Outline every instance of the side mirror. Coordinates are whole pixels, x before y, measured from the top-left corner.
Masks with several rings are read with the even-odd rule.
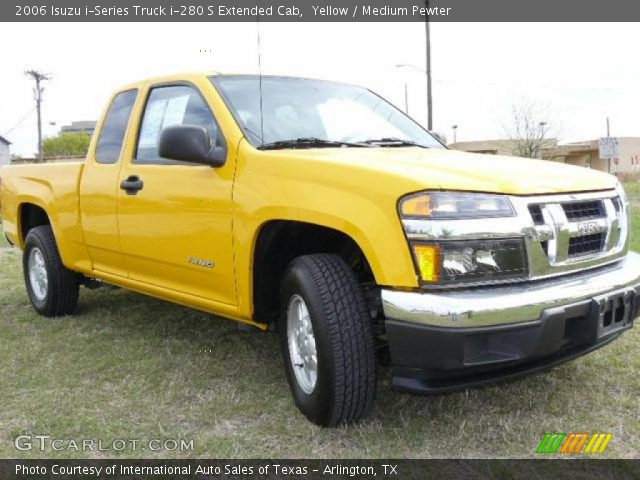
[[[199,164],[209,165],[213,167],[221,167],[226,161],[227,148],[220,146],[212,146],[210,137],[207,131],[204,127],[193,125],[173,125],[162,130],[160,137],[158,149],[158,153],[161,157],[173,160]]]

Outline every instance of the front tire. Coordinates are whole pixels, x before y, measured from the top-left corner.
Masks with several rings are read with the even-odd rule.
[[[329,427],[356,422],[367,415],[374,402],[376,390],[376,364],[373,332],[364,297],[352,271],[339,256],[327,254],[315,254],[296,258],[287,269],[281,288],[280,337],[287,376],[297,407],[308,419],[321,426]]]
[[[78,275],[65,267],[62,263],[53,232],[50,226],[37,226],[28,231],[23,252],[23,267],[25,283],[28,295],[35,310],[43,316],[52,317],[73,314],[77,307],[79,292]]]

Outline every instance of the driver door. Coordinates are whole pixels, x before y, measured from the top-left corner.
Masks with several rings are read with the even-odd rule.
[[[233,163],[229,158],[224,166],[217,168],[163,159],[158,154],[158,142],[162,129],[170,125],[185,124],[198,125],[207,129],[213,141],[220,141],[221,132],[212,111],[198,88],[191,84],[151,86],[147,92],[146,104],[141,117],[136,147],[131,158],[123,166],[119,180],[118,219],[121,248],[131,279],[151,285],[231,305],[237,305],[233,260],[232,192],[233,178]]]

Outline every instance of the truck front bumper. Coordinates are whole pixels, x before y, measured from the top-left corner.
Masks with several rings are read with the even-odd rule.
[[[607,344],[633,325],[633,320],[640,315],[640,254],[630,253],[617,263],[581,273],[527,283],[461,290],[448,290],[424,292],[411,292],[383,289],[382,298],[386,321],[386,332],[392,363],[392,386],[399,390],[420,393],[440,392],[475,386],[542,370],[587,353]]]

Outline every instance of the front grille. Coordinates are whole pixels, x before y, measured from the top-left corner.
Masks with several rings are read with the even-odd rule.
[[[562,204],[567,219],[572,222],[601,218],[605,218],[606,214],[602,200],[597,200],[595,201],[590,201],[566,203]]]
[[[544,240],[546,241],[541,241],[540,244],[546,256],[547,255],[549,254],[548,245],[548,241]]]
[[[597,233],[593,234],[573,237],[569,239],[569,244],[568,257],[574,257],[581,256],[601,252],[603,247],[605,238],[605,233]]]
[[[612,199],[612,201],[616,212],[618,215],[621,211],[621,202],[620,197],[616,197]]]
[[[540,225],[544,224],[544,220],[542,212],[540,205],[534,205],[529,205],[529,211],[535,225]]]

